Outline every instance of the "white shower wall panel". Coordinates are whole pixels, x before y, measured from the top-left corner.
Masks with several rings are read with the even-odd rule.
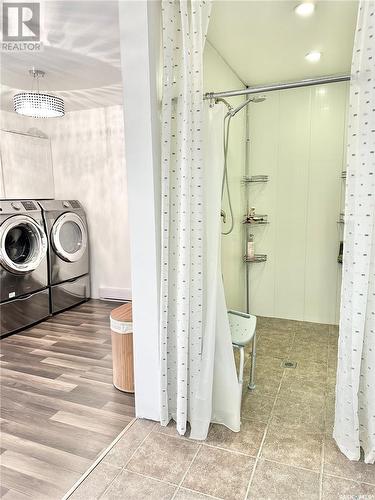
[[[284,121],[279,120],[279,128],[278,155],[275,171],[269,176],[276,185],[276,196],[272,202],[272,214],[270,230],[274,233],[274,247],[266,251],[275,262],[274,287],[274,316],[282,318],[292,318],[297,317],[302,320],[304,305],[304,285],[306,242],[306,202],[308,195],[308,173],[309,157],[310,121],[305,119],[309,115],[310,103],[310,89],[298,89],[291,93],[279,94],[279,115]]]
[[[230,139],[228,151],[228,173],[231,186],[232,202],[235,222],[234,231],[230,235],[222,237],[222,270],[227,304],[228,308],[244,310],[246,306],[245,289],[245,277],[243,259],[243,227],[241,223],[244,214],[245,194],[241,181],[243,176],[245,157],[245,113],[243,109],[232,121],[230,131]],[[217,91],[244,87],[243,83],[210,44],[206,43],[204,55],[204,85],[205,91]],[[222,205],[226,213],[228,223],[223,226],[223,231],[229,227],[230,216],[227,196],[225,194]],[[231,105],[236,106],[244,101],[243,96],[229,99]],[[218,106],[225,106],[221,102]],[[216,168],[223,168],[222,164]]]
[[[341,83],[269,93],[265,102],[249,109],[251,138],[250,169],[252,175],[267,174],[270,178],[269,183],[249,185],[250,206],[255,206],[258,213],[268,213],[270,225],[254,227],[256,252],[269,255],[265,264],[253,264],[250,268],[250,294],[251,312],[258,315],[326,323],[338,323],[339,291],[341,280],[341,269],[337,261],[339,242],[342,237],[342,229],[337,223],[342,204],[343,182],[340,177],[345,164],[345,122],[347,99],[347,83]]]
[[[341,284],[341,270],[342,266],[337,263],[339,241],[342,237],[343,226],[338,224],[339,214],[343,206],[341,199],[341,194],[344,184],[341,178],[341,173],[345,166],[345,151],[346,147],[345,134],[346,126],[345,119],[346,115],[347,83],[346,84],[328,85],[312,90],[311,125],[311,148],[309,172],[309,190],[307,203],[306,248],[305,299],[304,312],[304,318],[308,321],[319,321],[327,323],[337,323],[339,310],[336,301],[337,292]]]

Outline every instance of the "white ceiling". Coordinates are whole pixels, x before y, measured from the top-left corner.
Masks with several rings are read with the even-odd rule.
[[[214,0],[208,36],[210,41],[246,84],[259,84],[349,72],[357,7],[357,1],[318,1],[315,14],[309,18],[298,18],[293,10],[298,1],[272,1],[262,0],[256,1]],[[12,110],[12,97],[19,89],[31,89],[31,80],[27,71],[33,67],[46,71],[47,75],[41,87],[65,98],[66,110],[85,109],[122,103],[122,94],[118,15],[118,2],[110,0],[81,1],[69,0],[57,1],[43,0],[42,36],[44,40],[44,50],[39,53],[1,53],[1,108]],[[320,63],[312,64],[305,61],[304,56],[309,50],[321,50],[323,55]],[[211,90],[223,90],[218,83],[218,88]]]
[[[52,91],[65,99],[66,110],[83,109],[122,103],[121,67],[120,58],[118,12],[118,2],[109,0],[95,1],[42,1],[42,11],[41,34],[44,44],[44,50],[40,52],[9,53],[1,52],[1,107],[12,111],[12,96],[18,90],[31,88],[32,82],[27,70],[33,67],[46,71],[46,76],[41,82],[41,89]]]
[[[350,73],[351,58],[358,5],[357,1],[317,0],[314,14],[310,17],[303,18],[296,15],[293,8],[301,2],[297,0],[269,1],[265,0],[253,1],[228,1],[214,0],[208,32],[208,39],[234,70],[245,84],[253,85],[309,78],[328,75]],[[313,50],[321,51],[323,55],[318,63],[310,63],[304,59],[305,54]],[[211,90],[223,90],[218,83],[218,88]]]

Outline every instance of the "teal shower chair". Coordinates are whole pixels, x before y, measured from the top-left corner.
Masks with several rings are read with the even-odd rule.
[[[257,320],[256,316],[241,312],[232,310],[228,310],[228,315],[231,334],[232,344],[233,348],[238,349],[240,354],[240,362],[238,378],[241,385],[243,384],[244,360],[245,355],[244,350],[247,345],[252,341],[251,367],[248,388],[251,390],[255,389],[255,377],[256,355],[256,324]]]

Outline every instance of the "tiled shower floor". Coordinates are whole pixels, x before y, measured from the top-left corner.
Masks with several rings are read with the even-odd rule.
[[[195,500],[209,498],[241,500],[247,499],[324,500],[347,499],[375,500],[375,465],[351,462],[340,453],[331,437],[334,411],[334,395],[338,332],[336,327],[325,325],[259,317],[258,332],[257,388],[251,392],[244,386],[241,432],[236,434],[219,425],[213,425],[206,442],[199,443],[178,436],[173,426],[163,428],[153,422],[137,420],[127,431],[105,458],[77,489],[71,499],[156,499]],[[298,367],[284,369],[281,365],[283,360],[295,361]],[[248,360],[246,367],[248,373],[250,365]]]

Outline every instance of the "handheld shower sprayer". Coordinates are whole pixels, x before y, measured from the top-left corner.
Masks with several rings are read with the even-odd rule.
[[[222,235],[229,235],[233,231],[234,225],[234,220],[230,189],[229,187],[227,162],[229,138],[230,127],[231,119],[242,109],[251,103],[258,103],[263,102],[267,97],[263,95],[258,96],[252,96],[244,102],[239,105],[238,107],[234,108],[223,98],[216,98],[214,102],[223,102],[226,106],[228,110],[224,118],[224,135],[223,139],[224,151],[224,166],[222,184],[222,194],[221,198],[223,199],[225,189],[226,189],[230,216],[230,226],[228,230],[222,231]],[[221,214],[224,224],[226,221],[226,214],[222,209]]]

